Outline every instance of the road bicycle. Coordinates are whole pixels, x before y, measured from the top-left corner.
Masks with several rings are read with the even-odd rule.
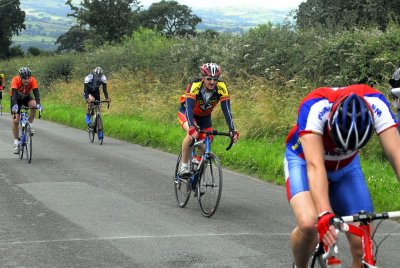
[[[102,145],[103,144],[104,136],[104,132],[103,123],[101,115],[100,108],[103,105],[101,104],[106,102],[108,104],[107,108],[109,108],[109,102],[107,101],[100,101],[96,100],[91,103],[93,103],[93,107],[91,108],[90,115],[90,124],[89,122],[88,127],[89,139],[91,143],[93,143],[95,135],[97,132],[98,140],[99,144]]]
[[[30,162],[31,164],[32,156],[32,138],[33,134],[28,120],[29,116],[28,111],[33,109],[37,109],[36,107],[34,108],[29,107],[25,106],[21,106],[20,109],[19,130],[19,138],[18,138],[20,142],[18,147],[19,157],[20,159],[24,158],[24,153],[29,164]],[[41,118],[41,113],[39,110],[39,118]]]
[[[192,191],[194,192],[194,196],[197,197],[201,213],[205,217],[211,217],[216,212],[221,198],[223,181],[222,170],[219,159],[215,154],[211,152],[212,136],[227,136],[231,138],[230,143],[226,150],[229,150],[233,144],[233,139],[228,132],[219,132],[215,129],[210,131],[201,131],[198,133],[204,133],[206,136],[204,140],[194,141],[193,147],[192,158],[190,162],[190,173],[183,176],[179,176],[182,153],[180,153],[178,157],[174,174],[174,188],[177,205],[182,208],[186,206],[189,200]],[[199,146],[205,145],[204,153],[200,156],[199,151]]]
[[[362,211],[354,215],[342,217],[343,221],[334,224],[336,229],[341,232],[345,232],[361,237],[363,254],[361,268],[378,268],[376,266],[378,250],[383,241],[393,233],[396,229],[400,228],[400,226],[396,227],[377,244],[374,238],[375,234],[383,220],[398,218],[400,218],[400,211],[396,211],[380,213],[371,213]],[[325,247],[321,241],[311,257],[311,268],[316,267],[327,267],[327,260],[338,252],[337,246],[329,247],[327,251],[325,251]],[[371,228],[370,224],[376,220],[380,220],[375,229],[375,230],[371,235]],[[356,226],[346,223],[350,223],[352,222],[359,222],[360,226]]]

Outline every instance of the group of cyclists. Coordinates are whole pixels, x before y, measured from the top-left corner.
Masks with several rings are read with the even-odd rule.
[[[360,164],[359,150],[368,143],[373,133],[377,133],[382,147],[398,178],[400,178],[400,138],[397,128],[400,117],[400,67],[389,82],[391,86],[391,94],[396,97],[394,104],[399,116],[397,119],[391,110],[389,102],[381,92],[366,84],[356,84],[343,87],[321,87],[313,90],[302,99],[298,109],[297,122],[288,134],[286,140],[286,148],[284,156],[284,169],[287,198],[296,219],[297,226],[293,230],[290,237],[290,243],[294,259],[293,267],[307,267],[309,258],[318,241],[323,241],[325,245],[334,245],[338,236],[332,225],[333,221],[341,221],[340,216],[351,215],[363,210],[372,212],[373,208],[370,194]],[[189,169],[193,140],[205,138],[198,131],[212,129],[211,113],[219,102],[231,136],[236,143],[240,134],[235,128],[231,110],[230,97],[226,84],[219,78],[223,70],[217,63],[205,63],[200,68],[200,77],[192,81],[187,85],[185,94],[181,96],[178,112],[178,120],[185,134],[182,144],[182,163],[179,172],[182,176],[190,172]],[[17,76],[13,77],[11,84],[11,112],[17,115],[13,119],[14,153],[18,153],[18,116],[20,106],[24,105],[42,110],[37,82],[28,67],[21,67]],[[89,124],[93,101],[100,100],[100,86],[102,86],[105,99],[111,103],[107,90],[107,80],[101,67],[97,67],[84,78],[84,98],[87,103],[85,122]],[[347,236],[353,258],[352,267],[360,267],[361,253],[361,242],[359,238]],[[29,118],[31,125],[36,115],[33,109]],[[341,262],[336,259],[332,266]],[[34,98],[29,94],[33,92]]]
[[[32,74],[31,70],[27,67],[21,67],[18,72],[18,75],[12,77],[10,93],[10,107],[12,118],[12,130],[14,141],[13,151],[15,155],[19,153],[20,143],[18,136],[18,126],[20,118],[20,110],[21,106],[31,107],[28,120],[31,128],[31,135],[34,134],[33,124],[36,114],[36,110],[42,113],[43,107],[40,102],[40,94],[37,80]],[[90,122],[89,115],[93,109],[93,102],[96,100],[100,100],[100,86],[102,86],[104,95],[107,101],[111,103],[111,99],[108,97],[107,86],[107,80],[101,67],[96,67],[92,72],[85,77],[84,82],[83,96],[87,104],[87,110],[85,120],[88,125]],[[0,106],[1,104],[2,96],[4,85],[4,74],[0,74]]]

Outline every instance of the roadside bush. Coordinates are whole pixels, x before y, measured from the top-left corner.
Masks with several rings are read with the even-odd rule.
[[[42,71],[43,72],[42,77],[42,83],[46,86],[50,85],[53,81],[58,80],[62,80],[66,82],[70,80],[73,71],[74,63],[73,59],[66,56],[59,56],[57,57],[48,57],[46,61],[44,64]]]

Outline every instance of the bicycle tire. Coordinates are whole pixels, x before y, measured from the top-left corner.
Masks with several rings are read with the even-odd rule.
[[[25,129],[25,146],[26,156],[28,163],[31,163],[32,157],[32,135],[30,126],[28,125]]]
[[[0,103],[0,115],[2,115],[3,107]]]
[[[18,128],[20,129],[19,140],[20,140],[19,147],[19,158],[22,159],[24,155],[25,138],[23,138],[24,133],[23,133],[25,128],[23,127]]]
[[[90,116],[90,122],[88,128],[89,139],[91,143],[93,143],[95,135],[95,127],[96,127],[95,123],[93,119],[93,115],[91,113]]]
[[[100,129],[96,129],[96,130],[98,137],[98,142],[101,146],[103,143],[104,137],[104,133],[103,129],[99,130]],[[96,117],[96,128],[100,127],[98,126],[103,126],[102,122],[102,118],[100,114],[99,113]]]
[[[323,248],[322,244],[319,244],[314,251],[310,259],[310,268],[327,268],[326,260],[322,259],[324,258],[322,257],[325,252],[325,251]]]
[[[184,208],[187,204],[189,200],[191,192],[190,182],[190,178],[186,179],[181,178],[178,174],[180,167],[181,160],[182,156],[181,152],[178,157],[174,174],[173,178],[174,184],[174,188],[177,205],[182,208]]]
[[[197,185],[197,193],[198,201],[202,215],[205,217],[211,217],[216,211],[218,207],[221,198],[223,181],[222,170],[218,157],[214,154],[210,153],[207,158],[202,164],[201,169],[199,181]]]

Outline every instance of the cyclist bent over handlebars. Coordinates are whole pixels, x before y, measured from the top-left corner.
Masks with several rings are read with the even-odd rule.
[[[368,143],[373,131],[377,133],[382,147],[398,178],[400,177],[400,136],[397,130],[397,122],[384,95],[377,90],[365,84],[357,84],[339,88],[320,87],[310,92],[302,101],[298,110],[298,116],[297,123],[288,134],[286,141],[286,149],[284,161],[287,195],[290,205],[296,218],[297,225],[291,233],[290,242],[296,266],[300,268],[305,268],[314,248],[318,242],[318,238],[326,245],[333,245],[336,241],[338,235],[335,231],[332,221],[343,216],[355,214],[362,210],[372,213],[373,209],[370,195],[362,172],[358,150]],[[348,235],[348,239],[353,259],[352,267],[360,267],[362,254],[361,239]]]
[[[12,117],[12,129],[14,140],[14,146],[13,150],[14,154],[18,154],[19,152],[18,146],[20,142],[18,139],[18,129],[20,109],[22,105],[32,108],[37,108],[40,113],[43,109],[40,103],[40,97],[37,80],[34,76],[32,76],[31,70],[27,67],[21,67],[17,76],[12,77],[10,94],[11,98],[10,104]],[[34,132],[32,124],[36,114],[36,109],[29,110],[30,111],[28,120],[30,124],[32,135]],[[33,92],[35,99],[32,98],[31,92]]]
[[[193,147],[190,147],[193,139],[204,138],[201,133],[199,137],[199,132],[197,126],[202,130],[212,130],[211,114],[214,108],[221,101],[221,107],[225,117],[232,139],[236,142],[239,136],[239,132],[235,130],[232,117],[230,103],[230,98],[225,83],[219,80],[219,77],[222,71],[220,66],[214,63],[207,63],[202,65],[200,69],[201,77],[188,84],[186,90],[186,94],[181,96],[180,101],[181,104],[178,113],[178,119],[182,128],[187,133],[182,143],[182,159],[181,168],[179,171],[179,175],[187,174],[190,172],[189,167],[190,158]]]

